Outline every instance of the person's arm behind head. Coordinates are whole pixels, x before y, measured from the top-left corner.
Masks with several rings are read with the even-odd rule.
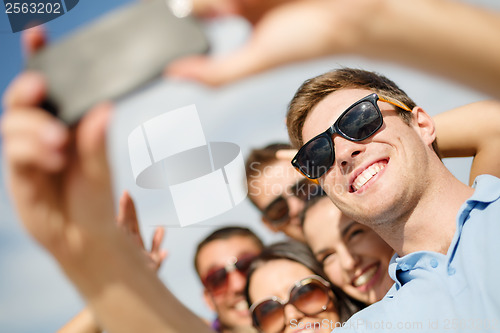
[[[482,101],[463,106],[437,115],[434,118],[438,139],[438,145],[444,157],[460,157],[473,156],[474,158],[471,168],[469,183],[471,184],[478,175],[483,174],[490,174],[500,178],[500,160],[498,157],[500,153],[500,102],[494,101]]]

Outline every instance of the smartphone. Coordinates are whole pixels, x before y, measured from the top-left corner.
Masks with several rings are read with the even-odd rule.
[[[160,77],[167,64],[176,58],[192,54],[200,54],[208,52],[209,44],[200,24],[192,17],[178,18],[172,13],[165,0],[140,1],[111,12],[61,40],[45,47],[28,59],[26,69],[40,71],[46,78],[48,85],[48,94],[43,106],[70,125],[76,123],[86,111],[99,102],[114,100]]]

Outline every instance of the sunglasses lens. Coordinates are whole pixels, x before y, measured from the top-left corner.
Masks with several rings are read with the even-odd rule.
[[[253,310],[252,315],[255,326],[265,333],[272,333],[281,332],[283,328],[284,322],[284,311],[283,307],[278,301],[269,300],[260,304]]]
[[[247,274],[251,264],[255,258],[255,256],[249,256],[241,258],[240,258],[235,265],[237,270],[243,274],[245,275]]]
[[[342,116],[338,123],[339,130],[346,136],[354,140],[361,141],[373,135],[380,127],[383,121],[381,115],[373,104],[369,101],[365,101],[356,105]]]
[[[308,283],[293,289],[290,302],[292,304],[300,311],[306,315],[312,316],[324,311],[329,301],[328,289],[319,282],[313,280]]]
[[[334,160],[333,151],[331,144],[331,139],[324,135],[322,135],[309,142],[300,149],[293,162],[293,165],[299,168],[308,178],[315,179],[320,177],[329,170]]]
[[[289,208],[286,199],[282,197],[279,197],[275,200],[265,209],[264,214],[267,219],[273,224],[280,225],[284,223],[288,220],[289,215]]]
[[[211,292],[215,294],[219,293],[223,291],[226,285],[227,279],[227,273],[225,269],[226,268],[221,268],[219,269],[218,269],[208,273],[205,279],[204,284],[207,289]]]

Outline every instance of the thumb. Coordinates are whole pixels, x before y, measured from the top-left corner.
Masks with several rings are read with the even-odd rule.
[[[109,172],[108,164],[106,158],[106,138],[107,128],[111,115],[112,106],[111,103],[101,103],[90,111],[81,121],[76,130],[76,137],[78,157],[80,161],[83,170],[86,175],[91,175],[97,179],[103,175]]]
[[[89,201],[89,204],[94,205],[93,211],[81,212],[86,215],[93,214],[109,221],[114,220],[113,201],[110,172],[109,165],[107,161],[106,136],[108,124],[111,117],[111,111],[112,107],[110,103],[102,103],[97,106],[91,111],[81,120],[76,129],[76,170],[79,181],[78,187],[81,198]]]

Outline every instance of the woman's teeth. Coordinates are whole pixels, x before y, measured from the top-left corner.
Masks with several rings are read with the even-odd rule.
[[[235,309],[235,310],[239,311],[243,311],[248,310],[248,305],[246,301],[244,300],[239,301],[241,302],[236,303],[234,307]]]
[[[361,275],[356,278],[353,282],[353,284],[355,287],[359,287],[364,285],[370,281],[373,277],[377,271],[378,267],[378,265],[377,265],[375,266],[374,266],[365,272]]]

